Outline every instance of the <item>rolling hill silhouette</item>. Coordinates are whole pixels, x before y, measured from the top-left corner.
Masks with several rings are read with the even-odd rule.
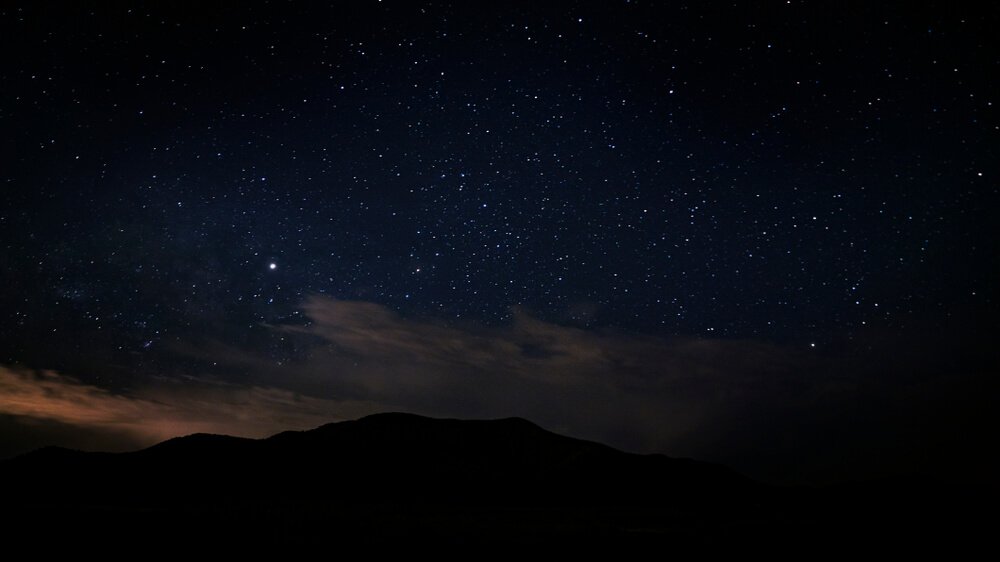
[[[41,539],[54,533],[84,542],[114,528],[116,544],[137,544],[171,535],[173,544],[218,544],[252,540],[261,544],[319,545],[334,540],[341,544],[358,545],[540,543],[657,545],[667,541],[674,546],[812,543],[834,534],[865,540],[901,535],[930,525],[935,531],[953,533],[969,530],[965,524],[943,528],[931,516],[948,507],[926,486],[920,502],[908,501],[915,484],[822,490],[784,489],[761,485],[718,465],[657,455],[634,455],[591,442],[560,436],[519,418],[485,421],[447,420],[393,413],[326,425],[310,431],[285,432],[260,440],[201,434],[172,439],[132,453],[88,453],[51,447],[0,463],[0,480],[8,484],[3,503],[3,527],[16,537]]]

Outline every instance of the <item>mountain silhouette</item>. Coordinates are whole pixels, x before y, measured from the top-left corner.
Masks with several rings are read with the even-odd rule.
[[[669,545],[690,547],[812,543],[833,535],[861,540],[883,539],[930,526],[938,533],[971,532],[967,523],[940,525],[935,510],[952,509],[956,503],[920,483],[815,490],[766,487],[719,465],[657,455],[635,455],[595,443],[553,434],[523,419],[479,420],[436,419],[390,412],[304,431],[289,431],[261,440],[202,434],[176,438],[133,453],[89,453],[49,447],[0,463],[0,481],[8,484],[2,507],[3,526],[13,537],[42,539],[53,533],[83,541],[115,528],[115,544],[140,544],[170,534],[172,544],[218,544],[319,545],[334,540],[341,546],[535,544]],[[920,502],[906,500],[914,488],[923,492]]]

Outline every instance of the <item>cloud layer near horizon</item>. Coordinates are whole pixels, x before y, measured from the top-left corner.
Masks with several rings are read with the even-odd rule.
[[[261,438],[288,429],[307,429],[338,419],[333,412],[355,413],[366,411],[371,407],[302,396],[283,389],[252,386],[241,386],[196,380],[179,381],[162,379],[145,385],[131,394],[119,394],[52,371],[36,371],[0,366],[0,414],[48,422],[95,432],[107,432],[122,436],[129,445],[148,445],[175,436],[202,432]]]
[[[219,345],[185,346],[178,352],[243,372],[240,381],[221,382],[211,375],[192,373],[182,379],[144,376],[128,394],[117,393],[53,372],[0,367],[0,413],[130,434],[145,442],[198,431],[260,436],[290,428],[302,428],[379,411],[396,410],[451,417],[527,417],[561,432],[607,441],[636,450],[669,450],[691,434],[699,434],[723,411],[729,412],[755,394],[774,394],[776,384],[801,365],[803,358],[773,345],[757,342],[680,338],[670,339],[597,332],[543,322],[518,309],[509,325],[498,327],[450,326],[441,322],[404,318],[377,304],[312,296],[302,305],[309,324],[273,326],[276,337],[297,340],[303,351],[298,362],[278,367],[258,350]]]
[[[449,325],[442,322],[405,318],[377,304],[310,297],[302,307],[311,324],[278,328],[286,334],[305,336],[317,342],[294,370],[300,388],[345,398],[370,400],[389,408],[460,417],[500,417],[513,415],[531,418],[555,430],[616,443],[637,450],[670,450],[694,434],[699,434],[723,412],[736,412],[766,395],[769,402],[788,390],[788,379],[808,364],[808,356],[764,342],[693,338],[669,338],[600,332],[544,322],[516,309],[509,325],[491,328]]]
[[[763,475],[776,469],[793,474],[821,470],[837,472],[844,451],[852,450],[855,457],[911,456],[932,441],[926,436],[957,424],[969,407],[949,404],[947,396],[976,396],[980,393],[958,388],[973,379],[950,377],[894,379],[888,372],[871,378],[852,355],[833,356],[752,340],[657,337],[588,330],[541,321],[518,309],[509,324],[497,327],[450,324],[440,320],[405,318],[377,304],[312,296],[303,303],[307,324],[271,326],[273,338],[296,347],[296,361],[277,363],[266,351],[210,342],[180,344],[171,352],[218,368],[180,377],[143,375],[127,393],[116,393],[59,373],[0,367],[0,417],[44,421],[120,437],[132,447],[195,431],[259,437],[289,429],[303,429],[383,411],[406,411],[430,416],[471,418],[526,417],[551,430],[640,452],[660,452],[730,463],[742,470]],[[928,411],[938,416],[933,423],[926,421]]]

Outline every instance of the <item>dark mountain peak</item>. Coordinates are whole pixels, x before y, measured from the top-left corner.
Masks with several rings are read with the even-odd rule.
[[[919,510],[928,497],[922,490],[918,500],[904,503],[914,487],[886,496],[883,485],[826,492],[782,490],[759,485],[723,467],[686,459],[625,453],[601,444],[558,435],[520,418],[485,420],[438,419],[403,413],[386,413],[330,424],[308,431],[290,431],[259,440],[201,433],[175,438],[133,453],[85,453],[51,446],[0,464],[0,481],[18,483],[4,492],[2,504],[13,521],[26,521],[21,532],[43,532],[30,523],[53,514],[64,518],[60,530],[87,529],[86,537],[109,528],[128,528],[147,543],[166,526],[182,538],[192,531],[191,543],[222,541],[215,533],[226,524],[230,539],[269,534],[281,541],[300,536],[323,545],[333,531],[343,540],[381,541],[386,536],[437,543],[443,537],[463,537],[495,544],[519,533],[524,537],[548,537],[562,542],[565,533],[588,539],[599,536],[668,544],[669,537],[694,536],[714,540],[717,532],[738,534],[772,526],[782,541],[798,535],[808,545],[816,530],[874,514],[872,529],[881,529],[885,519],[875,511],[857,508],[867,502],[898,518]],[[899,525],[906,530],[917,518],[909,518]]]
[[[204,433],[193,434],[172,438],[152,446],[139,452],[155,452],[175,450],[205,450],[215,448],[237,446],[253,442],[253,439],[223,435]]]
[[[137,464],[149,464],[153,471],[168,472],[184,466],[186,470],[237,470],[241,464],[248,462],[258,444],[258,440],[216,434],[198,433],[170,439],[143,450],[122,454],[126,458],[122,463]]]
[[[425,446],[449,438],[468,442],[486,435],[526,436],[534,433],[536,438],[546,435],[556,439],[573,439],[552,433],[525,419],[516,417],[485,420],[468,420],[449,418],[435,418],[404,412],[385,412],[365,416],[356,420],[348,420],[328,423],[311,430],[287,431],[276,434],[263,440],[272,444],[301,443],[309,442],[316,446],[323,442],[331,446],[342,446],[344,440],[351,441],[358,439],[376,439],[370,443],[374,449],[379,443],[396,448],[401,440],[415,445],[419,443]]]
[[[756,485],[727,471],[719,471],[699,463],[625,453],[600,444],[555,434],[519,417],[489,420],[437,419],[406,413],[387,413],[326,425],[309,431],[285,432],[260,440],[200,433],[171,439],[144,450],[131,453],[77,456],[71,464],[92,483],[86,490],[96,490],[115,501],[125,501],[137,492],[150,503],[188,501],[243,501],[251,490],[257,500],[268,502],[291,498],[332,501],[369,502],[493,503],[541,506],[595,504],[651,505],[664,502],[709,505],[723,495],[755,491]],[[40,472],[52,473],[69,464],[57,448],[14,464],[0,464],[0,475],[29,479]],[[93,494],[69,485],[61,489],[40,487],[30,491],[53,497]]]
[[[387,412],[369,415],[358,419],[326,424],[312,430],[283,432],[271,437],[269,441],[282,441],[308,439],[336,439],[375,438],[387,444],[392,443],[396,447],[402,440],[411,445],[429,446],[444,441],[462,442],[471,446],[475,441],[503,439],[547,438],[561,440],[573,440],[548,431],[523,418],[480,419],[468,420],[449,418],[435,418],[400,412]]]
[[[195,433],[169,439],[149,448],[153,448],[176,444],[218,444],[226,442],[249,441],[253,439],[218,434],[206,433]]]

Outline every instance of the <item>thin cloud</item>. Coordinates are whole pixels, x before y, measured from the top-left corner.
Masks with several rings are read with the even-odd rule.
[[[133,394],[119,394],[52,371],[33,371],[0,366],[0,414],[22,418],[53,422],[86,430],[128,435],[131,442],[148,445],[174,436],[203,432],[252,437],[263,437],[283,430],[312,428],[327,422],[354,417],[370,411],[370,405],[305,397],[287,390],[254,386],[245,387],[195,380],[176,381],[162,380],[142,388]]]
[[[785,384],[809,363],[806,354],[757,341],[690,338],[666,338],[600,332],[544,322],[517,308],[509,325],[492,328],[447,325],[443,322],[406,318],[381,305],[313,296],[302,305],[309,325],[275,327],[284,336],[299,335],[311,343],[305,359],[289,367],[285,382],[325,396],[366,400],[386,407],[443,416],[475,417],[524,416],[563,432],[608,441],[638,450],[675,451],[725,415],[782,399],[781,395],[795,392],[794,385]]]
[[[293,347],[295,354],[279,363],[266,351],[209,341],[179,345],[169,350],[177,356],[201,361],[207,371],[184,377],[140,377],[145,385],[120,394],[58,373],[0,367],[0,415],[23,420],[44,420],[99,432],[129,435],[142,445],[185,433],[206,432],[258,437],[289,429],[303,429],[383,411],[403,411],[439,417],[479,418],[526,417],[553,431],[603,442],[635,452],[657,452],[723,462],[755,476],[778,475],[784,482],[874,474],[873,467],[912,458],[909,468],[926,461],[928,442],[950,451],[954,431],[974,436],[982,404],[960,404],[949,396],[988,396],[992,393],[953,391],[982,384],[977,377],[923,370],[924,376],[885,376],[877,357],[790,347],[761,341],[652,336],[583,329],[544,321],[519,308],[507,325],[490,327],[406,317],[378,304],[313,296],[303,303],[306,324],[270,326],[274,338]],[[829,451],[844,451],[849,443],[867,465],[842,468]]]

